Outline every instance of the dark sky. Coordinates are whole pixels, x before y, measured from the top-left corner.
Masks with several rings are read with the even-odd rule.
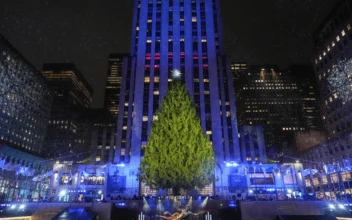
[[[131,29],[133,0],[1,0],[0,11],[0,33],[12,43],[22,54],[40,70],[43,63],[48,62],[74,62],[94,88],[95,93],[92,107],[102,107],[108,54],[129,52]],[[277,64],[285,66],[291,63],[309,63],[313,55],[312,32],[320,23],[336,0],[220,0],[222,9],[224,40],[226,52],[237,60],[244,60],[251,64]]]

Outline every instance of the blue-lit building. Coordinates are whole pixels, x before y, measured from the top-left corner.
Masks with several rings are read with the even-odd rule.
[[[194,99],[204,132],[209,135],[215,152],[217,164],[216,175],[225,175],[225,161],[240,162],[240,153],[237,128],[236,110],[234,100],[232,76],[228,57],[223,55],[223,49],[219,0],[188,0],[162,1],[135,0],[131,48],[131,56],[125,58],[122,79],[121,92],[119,105],[120,109],[117,122],[117,132],[116,147],[114,159],[114,164],[125,164],[129,174],[126,179],[126,185],[133,185],[136,189],[135,194],[142,193],[146,188],[136,180],[136,174],[143,155],[142,147],[147,144],[150,127],[156,111],[172,80],[170,72],[176,68],[183,73],[183,80],[189,92]],[[214,193],[214,187],[210,186],[208,193]]]

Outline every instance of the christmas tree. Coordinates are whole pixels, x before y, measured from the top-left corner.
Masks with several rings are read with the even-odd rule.
[[[180,189],[187,190],[198,188],[202,188],[214,181],[214,172],[215,166],[214,153],[208,136],[204,135],[194,103],[185,86],[178,80],[174,81],[161,103],[160,108],[156,113],[157,117],[152,123],[151,130],[144,156],[142,160],[139,174],[140,180],[157,189],[168,189],[172,188],[175,194],[179,193]]]

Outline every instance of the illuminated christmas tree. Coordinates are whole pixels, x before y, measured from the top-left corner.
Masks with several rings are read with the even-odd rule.
[[[181,189],[186,190],[198,188],[203,188],[214,181],[214,172],[215,166],[214,153],[208,137],[204,133],[192,99],[183,83],[179,80],[181,77],[179,72],[172,71],[174,81],[161,103],[160,109],[156,112],[157,120],[153,121],[149,138],[144,157],[141,163],[140,172],[140,179],[148,185],[160,189],[168,189],[172,188],[174,193],[178,194]]]

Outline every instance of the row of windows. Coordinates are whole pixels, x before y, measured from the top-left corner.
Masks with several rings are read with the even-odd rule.
[[[331,48],[334,48],[336,44],[337,43],[343,38],[341,37],[345,37],[346,33],[345,30],[342,30],[341,32],[341,36],[339,35],[336,36],[336,41],[334,40],[326,47],[326,51],[324,50],[321,55],[319,55],[318,59],[315,60],[315,63],[318,64],[318,62],[322,60],[327,54],[328,53],[333,49]],[[349,31],[351,30],[351,26],[349,23],[347,26],[347,30]],[[330,53],[329,58],[332,59],[332,55]],[[339,48],[342,49],[342,47],[339,43]],[[325,58],[325,63],[327,63],[327,61]],[[345,43],[346,45],[346,40]],[[321,64],[322,66],[322,63]]]

